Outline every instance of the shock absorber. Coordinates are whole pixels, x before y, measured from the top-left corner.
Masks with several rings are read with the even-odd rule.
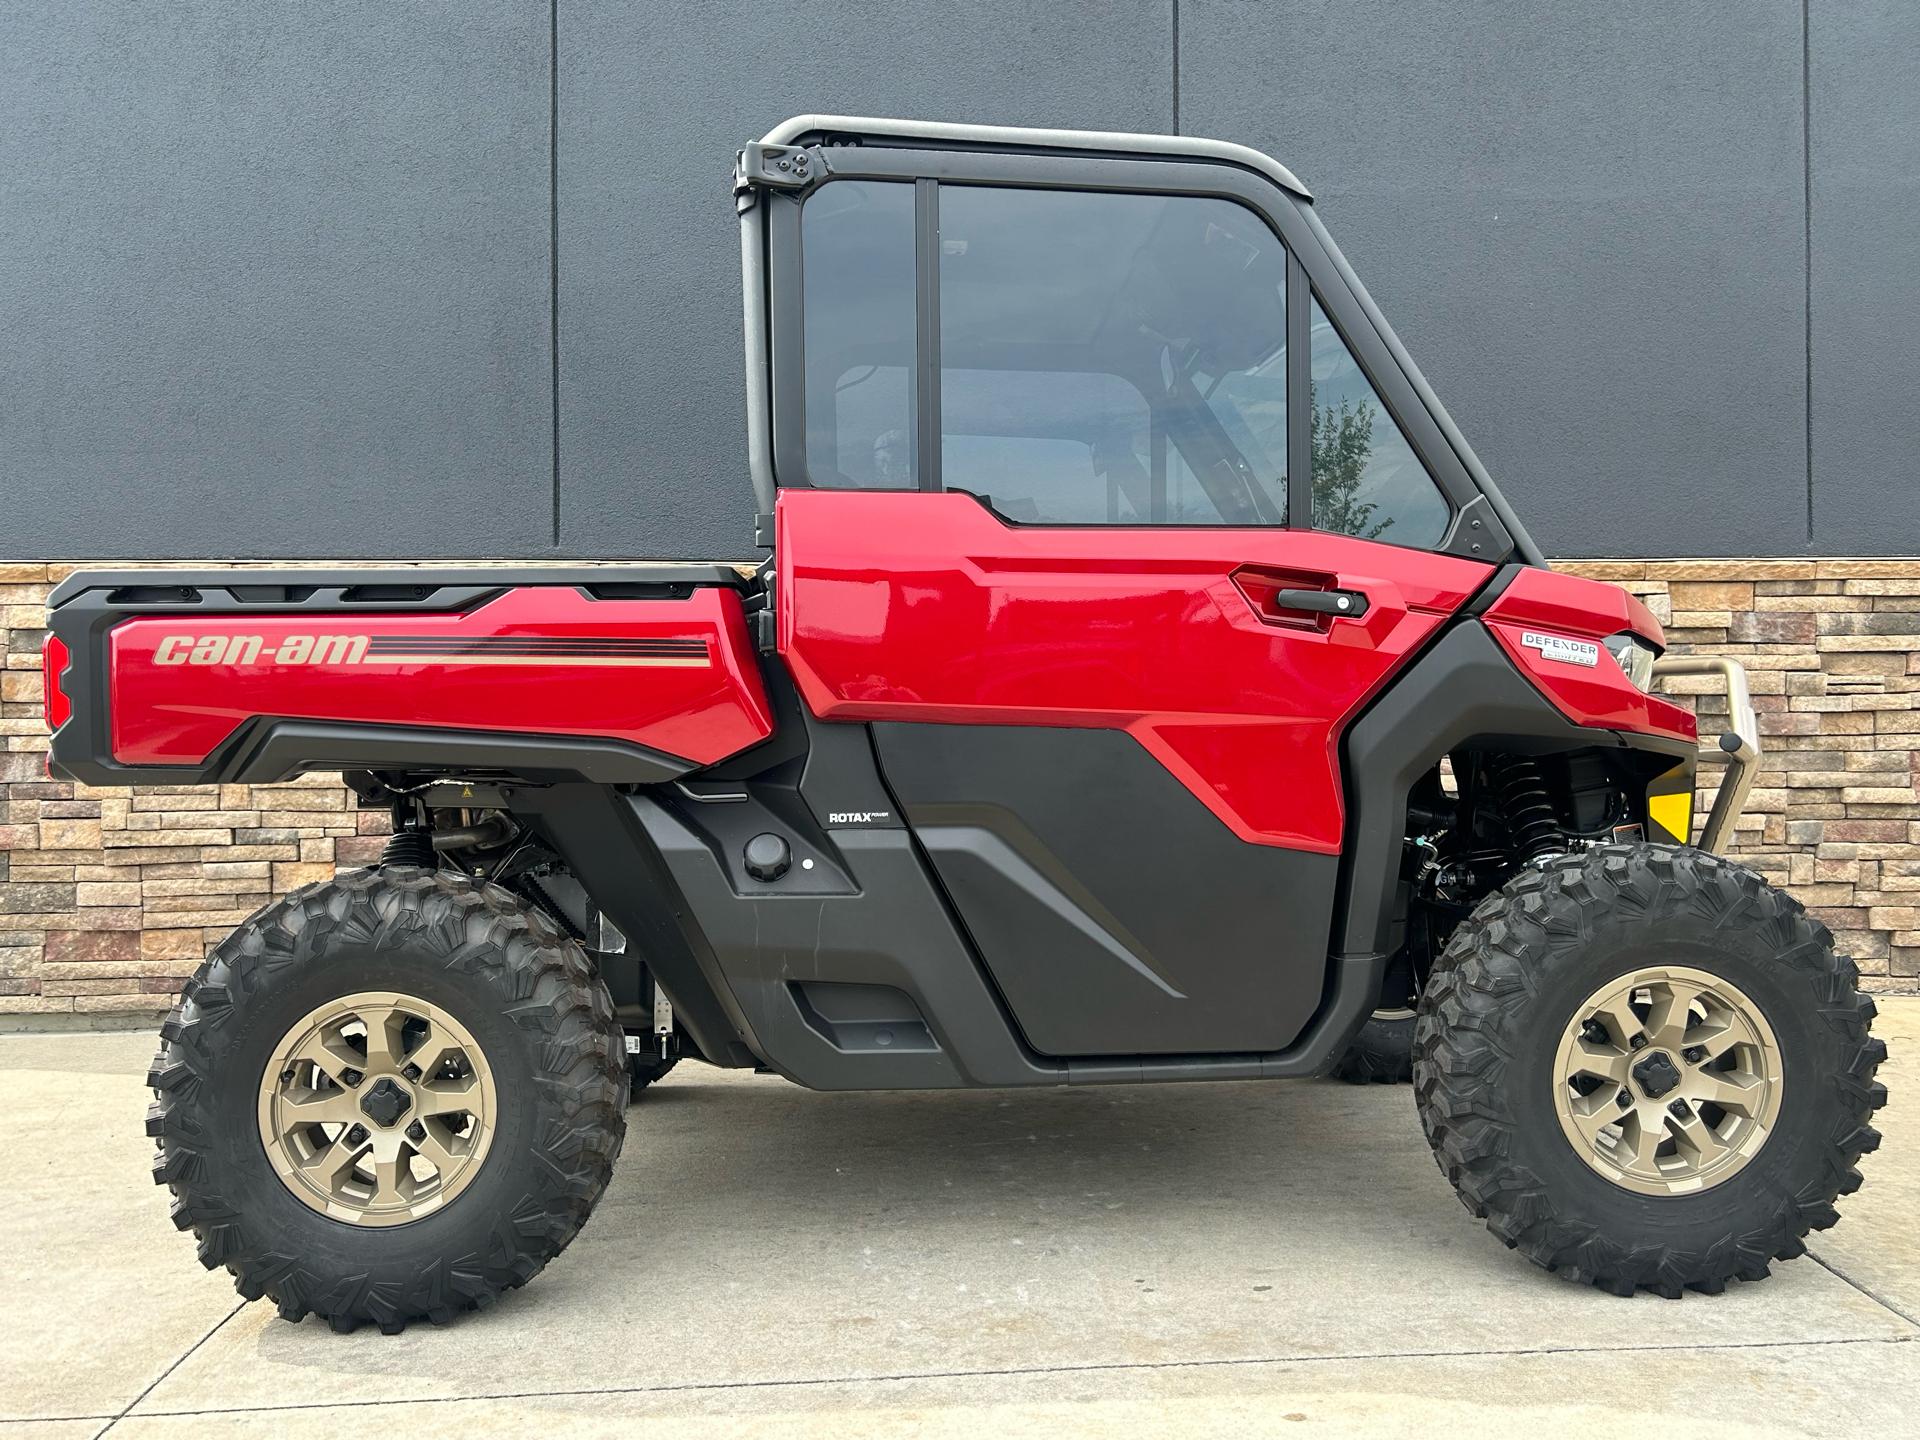
[[[393,807],[393,833],[384,848],[380,864],[384,867],[417,867],[431,870],[437,868],[439,861],[433,845],[427,814],[417,798],[409,796],[396,801]]]
[[[1530,759],[1515,756],[1496,761],[1493,766],[1496,795],[1520,863],[1524,864],[1567,849],[1558,819],[1538,763]]]

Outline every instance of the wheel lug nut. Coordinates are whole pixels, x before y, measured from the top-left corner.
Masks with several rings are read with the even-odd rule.
[[[1621,1087],[1616,1096],[1616,1103],[1622,1108],[1629,1108],[1633,1102],[1631,1092],[1625,1087]]]
[[[1682,1053],[1684,1059],[1689,1063],[1696,1064],[1705,1058],[1706,1052],[1703,1046],[1689,1046],[1684,1049]]]
[[[1629,1040],[1629,1049],[1636,1051],[1643,1047],[1648,1043],[1647,1038],[1644,1033],[1637,1033]]]
[[[342,1084],[349,1089],[358,1086],[364,1077],[362,1072],[353,1068],[342,1069],[340,1077]]]
[[[350,1127],[343,1138],[350,1146],[358,1146],[366,1140],[369,1132],[361,1125],[357,1123]]]
[[[424,1141],[427,1135],[423,1125],[420,1121],[416,1120],[407,1126],[405,1133],[408,1138],[417,1143]]]
[[[412,1081],[418,1081],[421,1077],[421,1071],[417,1065],[410,1063],[404,1067],[402,1074],[408,1079]]]
[[[1684,1121],[1692,1117],[1692,1113],[1686,1101],[1682,1100],[1675,1100],[1669,1104],[1668,1109],[1675,1117]]]

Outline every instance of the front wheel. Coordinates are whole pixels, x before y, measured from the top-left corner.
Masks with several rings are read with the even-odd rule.
[[[680,1057],[676,1055],[661,1056],[651,1051],[628,1055],[628,1076],[630,1099],[638,1102],[644,1090],[661,1080],[675,1067]]]
[[[441,1323],[531,1279],[572,1240],[604,1189],[625,1133],[625,1047],[608,992],[579,949],[515,895],[455,875],[405,868],[360,872],[300,891],[254,915],[213,952],[168,1020],[149,1082],[158,1094],[147,1127],[160,1144],[153,1177],[173,1190],[175,1225],[194,1231],[203,1265],[227,1267],[245,1298],[269,1296],[292,1321],[314,1312],[343,1332],[369,1320],[392,1334],[417,1317]]]
[[[1421,1117],[1437,1159],[1466,1206],[1496,1235],[1560,1276],[1627,1295],[1644,1286],[1676,1299],[1686,1287],[1717,1293],[1730,1278],[1762,1279],[1771,1261],[1803,1254],[1805,1234],[1837,1222],[1834,1200],[1859,1188],[1858,1158],[1880,1143],[1868,1121],[1887,1096],[1873,1076],[1886,1048],[1868,1035],[1874,1002],[1856,991],[1857,971],[1799,904],[1745,868],[1691,848],[1648,845],[1598,847],[1527,871],[1483,902],[1453,936],[1420,1001],[1414,1041],[1414,1084]]]

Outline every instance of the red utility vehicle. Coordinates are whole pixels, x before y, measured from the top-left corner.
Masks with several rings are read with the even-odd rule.
[[[1757,743],[1737,664],[1665,660],[1655,617],[1617,589],[1551,572],[1283,168],[1249,149],[1199,140],[800,117],[738,157],[751,463],[766,562],[76,573],[52,596],[47,688],[54,774],[93,784],[263,782],[334,769],[396,828],[382,865],[293,893],[242,924],[187,985],[152,1073],[156,1167],[203,1259],[297,1320],[442,1321],[532,1277],[585,1222],[621,1146],[629,1097],[684,1057],[839,1090],[1408,1075],[1439,1163],[1469,1208],[1546,1268],[1618,1291],[1715,1289],[1801,1251],[1876,1142],[1873,1011],[1824,927],[1721,850],[1751,779]],[[1649,692],[1659,667],[1722,670],[1734,725],[1706,748],[1730,767],[1696,849],[1691,808],[1699,746],[1693,715]]]

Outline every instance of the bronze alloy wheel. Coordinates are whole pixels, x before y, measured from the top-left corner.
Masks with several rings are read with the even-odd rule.
[[[1737,1173],[1760,1151],[1781,1111],[1782,1060],[1774,1032],[1756,1005],[1736,987],[1703,971],[1680,967],[1643,969],[1611,982],[1576,1009],[1559,1045],[1554,1074],[1556,1111],[1567,1139],[1591,1168],[1619,1187],[1647,1195],[1683,1195],[1717,1186]]]
[[[603,1194],[625,1134],[626,1048],[610,992],[581,949],[525,897],[454,872],[398,865],[344,873],[268,904],[223,940],[187,984],[162,1029],[146,1132],[160,1143],[151,1173],[171,1193],[174,1224],[192,1232],[201,1265],[229,1270],[243,1299],[271,1299],[289,1322],[314,1314],[340,1332],[368,1321],[393,1334],[420,1318],[442,1325],[530,1281],[573,1240]]]
[[[1839,1221],[1836,1201],[1860,1188],[1859,1160],[1881,1142],[1870,1121],[1887,1092],[1873,1077],[1887,1050],[1870,1032],[1874,1001],[1858,992],[1854,962],[1835,953],[1830,933],[1795,900],[1746,867],[1689,847],[1641,842],[1600,845],[1524,868],[1462,921],[1433,967],[1420,1000],[1414,1047],[1414,1095],[1435,1156],[1463,1202],[1497,1237],[1561,1278],[1629,1296],[1643,1286],[1671,1299],[1766,1277],[1771,1261],[1804,1255],[1807,1235]]]
[[[439,1007],[398,992],[362,992],[327,1002],[290,1028],[273,1052],[260,1081],[258,1115],[261,1139],[274,1170],[297,1198],[324,1215],[358,1226],[389,1227],[420,1219],[451,1202],[479,1174],[497,1125],[498,1105],[492,1070],[472,1034]]]

